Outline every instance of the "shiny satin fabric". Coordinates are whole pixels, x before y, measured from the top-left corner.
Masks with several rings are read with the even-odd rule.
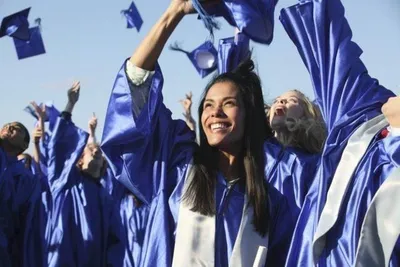
[[[387,122],[382,114],[362,124],[353,132],[348,140],[332,180],[332,182],[327,193],[326,201],[320,216],[316,231],[314,236],[313,249],[313,257],[316,262],[318,260],[326,244],[326,234],[335,224],[338,219],[340,209],[343,205],[344,197],[350,188],[351,180],[357,166],[367,151],[372,140],[387,126]]]
[[[99,181],[87,176],[80,172],[76,166],[87,142],[88,134],[76,127],[72,122],[60,117],[57,122],[53,133],[49,141],[48,148],[49,159],[48,164],[48,178],[53,204],[50,220],[51,235],[49,241],[47,254],[48,266],[122,266],[124,245],[123,240],[123,232],[117,207]]]
[[[1,223],[5,226],[4,230],[7,240],[5,244],[7,244],[11,266],[43,266],[44,244],[41,234],[43,230],[44,216],[41,212],[41,185],[40,180],[33,176],[30,170],[26,169],[24,164],[15,157],[6,156],[6,168],[2,175],[3,182],[1,182],[2,200],[6,200],[6,206],[1,207],[0,216],[6,220]],[[4,257],[5,266],[7,266],[7,256]]]
[[[252,40],[259,43],[266,44],[270,44],[273,38],[274,20],[274,11],[277,0],[224,0],[218,5],[206,10],[211,16],[221,16],[225,18],[228,23],[237,28]]]
[[[219,74],[220,74],[234,70],[237,66],[240,63],[250,55],[249,44],[249,38],[242,33],[238,33],[235,37],[226,38],[219,41],[218,54],[218,70]]]
[[[0,266],[3,267],[7,267],[11,266],[11,260],[9,252],[9,236],[13,232],[12,213],[12,201],[13,183],[13,179],[10,172],[8,168],[8,158],[6,153],[0,146],[0,257],[2,260]]]
[[[171,113],[163,104],[162,89],[163,80],[160,68],[157,65],[149,91],[148,101],[137,116],[132,112],[132,108],[139,99],[132,98],[131,92],[136,89],[127,79],[124,63],[116,79],[108,107],[102,141],[102,148],[107,158],[116,179],[137,196],[149,207],[149,214],[141,254],[141,266],[171,266],[175,239],[175,234],[184,181],[188,165],[192,159],[194,150],[197,146],[193,132],[189,130],[184,122],[180,120],[172,120]],[[220,211],[216,214],[215,251],[215,266],[228,266],[229,260],[239,227],[244,203],[243,185],[238,184],[228,193],[228,187],[223,177],[218,175],[216,190],[216,210]],[[267,261],[274,266],[282,265],[284,260],[293,228],[294,220],[288,210],[285,197],[271,187],[270,191],[271,205],[271,221],[270,236]]]
[[[144,241],[146,231],[146,227],[148,220],[149,208],[147,205],[143,205],[138,199],[117,180],[113,177],[110,169],[108,169],[109,174],[107,176],[103,181],[107,181],[103,187],[107,188],[113,199],[119,209],[119,214],[121,218],[124,235],[123,235],[125,247],[124,251],[123,264],[122,266],[127,267],[143,266],[140,258],[142,250],[142,245]]]
[[[316,173],[320,156],[319,154],[312,154],[304,152],[297,148],[291,147],[284,147],[274,138],[270,138],[264,145],[266,160],[265,172],[269,183],[273,186],[282,194],[286,197],[289,205],[294,217],[298,216],[305,200],[305,197],[311,185]]]
[[[355,266],[365,266],[369,265],[380,266],[388,266],[394,249],[395,255],[393,256],[399,257],[398,250],[393,248],[399,245],[398,238],[400,234],[400,210],[395,206],[400,200],[400,171],[398,158],[400,154],[398,149],[400,137],[390,134],[385,143],[385,148],[389,155],[392,162],[395,162],[396,167],[385,180],[374,196],[367,211],[361,228],[361,232],[356,255]],[[395,260],[392,260],[393,265]]]
[[[363,63],[359,58],[362,52],[358,45],[351,41],[352,33],[347,21],[344,17],[344,9],[339,0],[305,1],[281,11],[281,20],[289,36],[296,46],[311,76],[317,101],[320,105],[329,132],[318,171],[307,196],[298,221],[286,263],[287,266],[313,266],[312,241],[321,212],[325,204],[328,189],[348,139],[356,128],[364,122],[379,115],[382,104],[386,102],[389,97],[394,96],[392,92],[379,85],[378,81],[370,77]],[[379,186],[391,172],[394,166],[392,162],[388,160],[389,156],[383,145],[386,141],[374,138],[367,151],[359,163],[351,180],[351,184],[343,199],[337,222],[327,234],[325,248],[318,262],[319,266],[349,266],[353,264],[360,232],[360,228],[366,211],[372,198]],[[396,265],[395,258],[392,264]]]

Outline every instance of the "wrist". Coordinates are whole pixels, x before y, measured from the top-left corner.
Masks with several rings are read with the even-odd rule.
[[[72,111],[74,107],[75,103],[73,103],[69,101],[68,102],[66,106],[64,111],[67,112],[72,113]]]
[[[185,15],[184,8],[182,4],[178,4],[175,2],[171,2],[171,3],[167,9],[165,13],[169,18],[174,19],[182,19]]]

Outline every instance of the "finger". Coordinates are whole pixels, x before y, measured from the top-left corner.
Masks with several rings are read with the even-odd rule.
[[[95,112],[93,112],[92,116],[93,114],[93,118],[97,118]]]
[[[30,103],[35,109],[39,107],[38,106],[36,102],[35,101],[31,101]]]
[[[77,88],[75,87],[77,86],[79,82],[77,81],[73,82],[73,83],[71,87],[71,89]]]

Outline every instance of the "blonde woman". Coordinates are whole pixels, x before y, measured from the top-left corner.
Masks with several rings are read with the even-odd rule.
[[[268,122],[273,132],[273,137],[268,139],[265,146],[267,161],[266,170],[270,183],[284,195],[286,196],[291,206],[292,212],[299,212],[303,205],[304,201],[315,175],[323,145],[326,138],[326,130],[324,121],[317,106],[307,98],[304,94],[297,90],[291,90],[276,98],[272,104],[264,106],[266,113]]]

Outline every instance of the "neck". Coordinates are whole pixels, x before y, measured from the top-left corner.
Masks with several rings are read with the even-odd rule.
[[[294,132],[291,132],[284,128],[280,128],[278,129],[274,129],[274,136],[279,142],[280,143],[285,146],[292,146],[296,145],[294,143],[295,138],[293,138]]]
[[[0,148],[4,149],[3,150],[7,155],[7,156],[11,157],[15,157],[17,156],[17,152],[16,154],[14,147],[10,144],[1,139],[0,140]]]
[[[93,178],[100,178],[100,170],[99,168],[95,168],[87,166],[82,166],[82,171]]]
[[[223,174],[226,180],[229,181],[234,180],[240,177],[242,173],[242,164],[241,162],[242,156],[239,151],[229,151],[219,150],[219,156],[218,165],[219,169]]]

